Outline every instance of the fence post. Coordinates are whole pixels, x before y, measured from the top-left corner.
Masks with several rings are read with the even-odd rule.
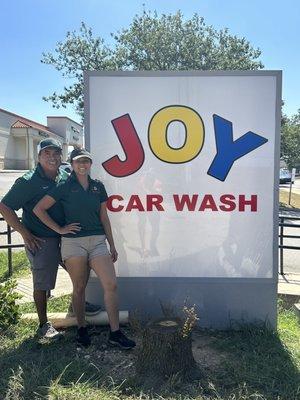
[[[9,246],[8,251],[8,274],[10,278],[12,275],[12,250]],[[7,223],[7,242],[10,246],[11,242],[11,228]]]
[[[280,231],[280,246],[283,246],[283,241],[284,227],[283,225],[284,221],[284,217],[280,217],[280,224],[281,222]],[[284,275],[283,268],[283,247],[280,247],[280,274],[283,275]]]

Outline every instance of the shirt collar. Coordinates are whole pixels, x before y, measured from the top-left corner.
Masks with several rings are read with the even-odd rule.
[[[67,172],[65,172],[59,168],[58,171],[57,175],[55,179],[56,184],[57,183],[61,181],[65,177],[66,173]]]
[[[40,163],[38,163],[36,169],[36,173],[41,177],[44,179],[52,180],[51,178],[47,177]],[[59,168],[56,176],[55,181],[57,183],[61,180],[63,175]]]
[[[78,182],[77,177],[74,171],[73,170],[69,176],[69,180],[76,182]]]
[[[78,180],[75,172],[73,171],[72,171],[69,177],[70,180],[75,182],[79,184],[80,184]],[[89,174],[88,177],[89,187],[90,187],[93,181],[91,177],[90,176]]]

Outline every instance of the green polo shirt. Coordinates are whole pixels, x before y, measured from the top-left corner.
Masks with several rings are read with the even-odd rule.
[[[40,220],[33,212],[33,209],[38,202],[52,189],[60,182],[65,181],[69,175],[63,170],[59,169],[58,174],[55,180],[48,178],[45,174],[40,164],[33,170],[29,171],[24,175],[16,180],[13,186],[1,201],[8,207],[15,210],[23,209],[22,222],[28,230],[38,237],[55,237],[59,236],[56,232],[44,225]],[[62,205],[57,203],[48,210],[52,219],[60,225],[64,225],[64,215]]]
[[[69,176],[68,180],[59,184],[47,194],[62,204],[65,216],[66,224],[75,223],[80,223],[81,229],[80,231],[73,234],[67,234],[62,236],[69,237],[81,237],[93,235],[101,235],[106,234],[100,219],[100,209],[101,203],[105,202],[108,198],[104,185],[100,181],[89,178],[89,186],[86,191],[78,181],[75,173],[73,173]]]

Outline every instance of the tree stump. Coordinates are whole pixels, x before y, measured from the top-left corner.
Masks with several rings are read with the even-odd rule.
[[[167,378],[175,374],[179,374],[182,376],[188,376],[194,371],[196,364],[192,352],[192,342],[190,333],[185,337],[183,333],[183,322],[178,318],[164,318],[149,323],[143,331],[142,338],[142,343],[138,355],[136,363],[136,371],[138,375],[155,376],[162,378]]]

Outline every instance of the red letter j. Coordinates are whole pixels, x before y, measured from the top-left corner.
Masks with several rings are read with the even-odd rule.
[[[144,162],[144,151],[140,140],[133,124],[128,113],[111,121],[118,138],[124,151],[126,157],[124,161],[121,160],[118,155],[116,155],[106,161],[102,164],[105,170],[111,175],[117,177],[124,177],[130,175],[134,173],[140,169]]]

